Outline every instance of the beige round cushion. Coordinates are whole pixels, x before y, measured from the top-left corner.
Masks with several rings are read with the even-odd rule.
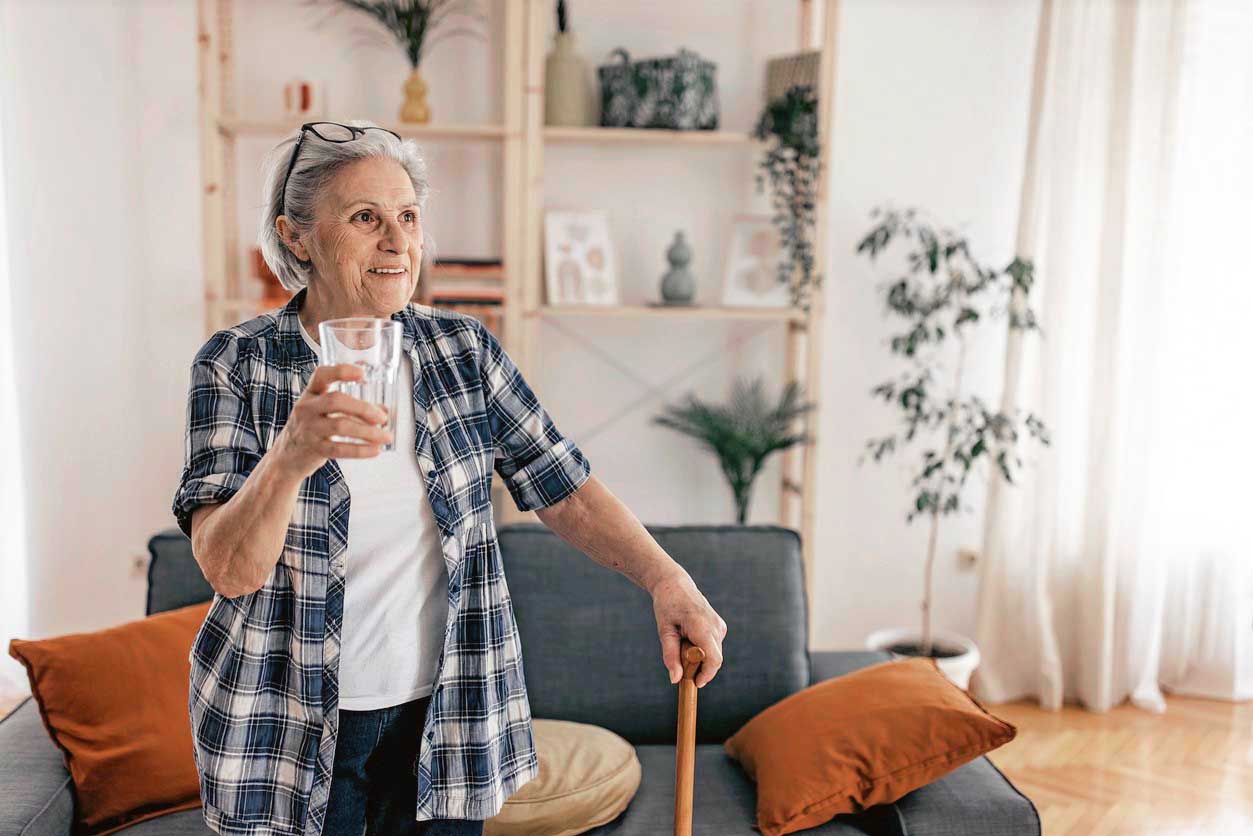
[[[610,822],[625,809],[636,793],[641,781],[641,766],[633,746],[619,735],[598,726],[560,720],[534,719],[532,723],[540,773],[508,798],[498,815],[485,822],[484,836],[573,836]]]

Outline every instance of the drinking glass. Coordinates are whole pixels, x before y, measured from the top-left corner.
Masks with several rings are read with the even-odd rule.
[[[385,451],[394,450],[398,392],[401,387],[398,382],[402,341],[402,329],[400,323],[390,319],[370,317],[352,317],[326,320],[320,323],[320,365],[354,364],[364,369],[364,378],[359,381],[336,381],[329,386],[332,391],[341,391],[366,402],[385,407],[388,414],[386,427],[392,434],[393,440],[379,448]],[[367,443],[358,439],[333,435],[331,439],[338,442]]]

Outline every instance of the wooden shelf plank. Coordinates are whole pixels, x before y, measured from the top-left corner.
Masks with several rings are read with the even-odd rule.
[[[649,144],[747,146],[759,143],[751,134],[725,131],[682,131],[654,129],[584,127],[562,127],[547,126],[543,128],[544,141],[552,143],[585,144]]]
[[[545,305],[527,313],[531,316],[600,316],[711,319],[747,319],[804,322],[806,316],[802,311],[792,308],[766,308],[694,305],[690,306],[608,305]]]
[[[444,124],[429,124],[425,125],[400,123],[379,125],[408,138],[436,140],[449,139],[499,141],[505,139],[506,131],[504,125]],[[263,137],[288,135],[298,130],[303,122],[316,120],[286,121],[249,120],[234,118],[223,118],[218,121],[219,130],[226,135],[238,137]]]

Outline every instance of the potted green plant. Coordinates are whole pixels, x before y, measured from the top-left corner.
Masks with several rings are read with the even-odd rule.
[[[764,396],[761,378],[749,382],[737,378],[728,405],[704,403],[689,393],[684,402],[666,407],[662,415],[654,417],[653,422],[694,438],[715,454],[731,488],[735,503],[738,524],[745,525],[754,481],[769,455],[807,440],[807,435],[793,431],[795,419],[812,408],[814,404],[800,403],[801,391],[799,384],[792,382],[785,386],[777,403],[769,404]]]
[[[897,211],[875,209],[873,227],[856,248],[873,262],[895,242],[904,248],[903,273],[888,282],[884,296],[889,317],[903,324],[890,338],[890,352],[905,362],[900,376],[875,386],[872,395],[897,409],[896,427],[891,433],[868,440],[862,462],[869,456],[876,461],[912,443],[922,449],[914,464],[907,523],[922,517],[930,524],[924,567],[921,630],[893,629],[875,631],[866,642],[871,649],[885,649],[899,656],[931,656],[951,679],[965,689],[980,657],[973,641],[954,633],[937,633],[932,630],[933,574],[941,516],[965,512],[961,497],[970,473],[981,461],[994,465],[1011,485],[1023,465],[1019,446],[1027,439],[1049,446],[1048,429],[1036,415],[1018,410],[1013,415],[994,410],[963,384],[969,330],[1004,315],[1010,328],[1039,332],[1038,322],[1028,303],[1034,279],[1033,262],[1016,257],[1000,270],[981,265],[972,256],[967,240],[921,219],[916,209]],[[956,363],[944,373],[956,340]]]
[[[442,37],[461,34],[483,35],[481,29],[450,25],[458,17],[475,20],[481,24],[486,20],[476,0],[329,0],[330,5],[361,12],[380,24],[386,31],[405,51],[411,67],[411,74],[404,86],[405,100],[400,112],[400,121],[410,123],[429,123],[431,112],[426,100],[427,86],[418,69],[426,51]],[[313,0],[314,5],[320,5],[328,0]]]
[[[821,285],[821,276],[816,272],[812,241],[815,224],[816,195],[821,164],[818,131],[818,103],[812,84],[795,84],[788,88],[785,94],[768,102],[759,117],[753,135],[767,144],[756,178],[757,191],[762,192],[766,176],[770,180],[772,191],[773,220],[779,230],[782,246],[787,255],[778,263],[778,281],[789,288],[793,306],[809,311],[813,291]]]

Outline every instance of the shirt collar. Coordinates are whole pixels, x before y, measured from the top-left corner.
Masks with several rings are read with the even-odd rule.
[[[304,339],[298,314],[307,295],[307,287],[300,289],[277,314],[277,330],[278,340],[283,349],[293,361],[304,364],[309,363],[316,365],[318,361],[317,355]],[[430,318],[429,309],[412,303],[392,314],[391,319],[402,324],[402,348],[406,354],[412,356],[418,339],[422,334],[422,322]]]

